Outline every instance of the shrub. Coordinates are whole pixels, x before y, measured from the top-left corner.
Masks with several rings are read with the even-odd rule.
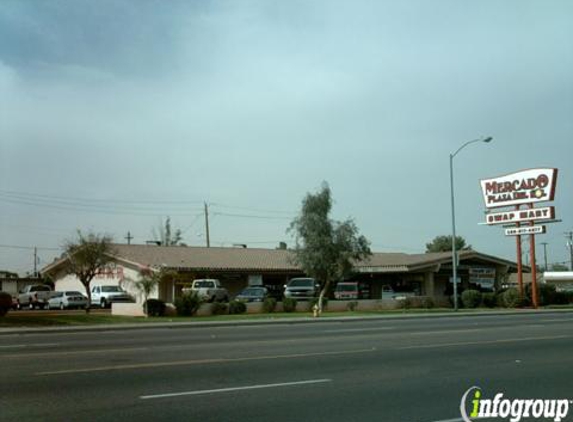
[[[12,306],[12,296],[8,293],[4,292],[0,292],[0,317],[2,317],[6,315],[11,308]]]
[[[401,297],[396,299],[397,308],[402,309],[429,309],[435,306],[434,300],[430,297],[426,296],[410,296],[406,297]]]
[[[410,297],[402,297],[396,299],[397,307],[399,309],[408,309],[412,308],[413,303]]]
[[[482,299],[482,295],[480,291],[476,290],[469,289],[464,291],[461,296],[464,307],[469,308],[477,308],[481,303]]]
[[[561,291],[559,292],[555,292],[555,294],[553,304],[558,305],[566,305],[572,302],[573,296],[570,292]]]
[[[276,298],[268,297],[264,300],[263,305],[263,311],[266,313],[273,313],[276,308],[277,302]]]
[[[461,297],[462,296],[458,294],[457,299],[458,307],[463,307],[463,302]],[[448,297],[450,305],[453,309],[454,305],[454,296],[452,295]]]
[[[510,288],[504,292],[502,298],[503,296],[503,302],[505,307],[510,308],[516,308],[522,303],[519,292],[516,288]]]
[[[242,314],[246,312],[247,308],[246,304],[245,303],[241,301],[234,300],[229,303],[229,314]]]
[[[229,309],[229,308],[228,304],[220,302],[215,302],[211,304],[211,314],[214,315],[220,315],[227,314]]]
[[[148,317],[149,316],[151,316],[160,317],[165,315],[165,309],[166,307],[165,302],[161,301],[163,300],[153,299],[148,299],[144,305],[144,309],[146,309]]]
[[[296,310],[297,303],[297,299],[285,297],[283,300],[283,310],[288,313],[293,312]]]
[[[426,297],[421,298],[421,306],[426,309],[431,309],[435,307],[435,304],[434,299],[428,296],[424,296]]]
[[[176,308],[178,316],[191,316],[195,314],[201,305],[202,301],[196,292],[189,292],[180,297],[176,299],[174,304]]]
[[[348,311],[352,311],[351,312],[355,311],[358,307],[358,301],[351,301],[347,303],[347,307]]]
[[[483,293],[482,298],[482,305],[488,308],[494,308],[497,304],[497,298],[496,294],[492,292],[487,292],[489,293]]]
[[[557,294],[556,289],[554,285],[546,284],[537,284],[538,302],[539,306],[545,306],[555,304]],[[532,302],[532,288],[531,284],[525,285],[525,295],[528,301]]]

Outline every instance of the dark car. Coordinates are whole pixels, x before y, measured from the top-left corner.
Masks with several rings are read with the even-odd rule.
[[[269,295],[269,291],[264,287],[249,287],[244,289],[236,296],[235,300],[246,302],[263,302]]]

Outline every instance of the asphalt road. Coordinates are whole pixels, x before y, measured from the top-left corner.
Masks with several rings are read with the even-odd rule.
[[[499,391],[512,398],[573,398],[573,314],[558,314],[332,322],[203,328],[181,328],[38,334],[0,335],[0,354],[2,381],[0,385],[0,421],[232,421],[296,422],[329,421],[399,421],[426,422],[460,420],[460,398],[471,386],[480,386],[485,395],[492,396]],[[568,419],[573,421],[573,408]]]

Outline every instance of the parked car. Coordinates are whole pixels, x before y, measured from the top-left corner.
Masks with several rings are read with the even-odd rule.
[[[190,292],[196,292],[199,297],[203,300],[210,302],[228,302],[229,294],[227,290],[222,286],[220,281],[216,279],[197,279],[192,282],[191,287],[181,289],[183,293]]]
[[[269,296],[269,292],[267,288],[263,287],[256,287],[248,287],[242,290],[235,298],[235,300],[246,302],[262,302]]]
[[[80,292],[76,291],[60,291],[56,292],[53,292],[48,302],[48,309],[58,309],[85,308],[88,304],[88,298]]]
[[[299,300],[309,300],[314,298],[318,296],[320,292],[320,286],[315,279],[311,278],[293,278],[285,285],[284,296],[286,298],[293,298]]]
[[[119,286],[115,285],[99,285],[92,287],[91,293],[91,305],[96,306],[100,306],[101,308],[105,308],[110,307],[112,303],[131,303],[135,302],[135,298],[128,293]]]
[[[340,300],[347,300],[368,299],[370,296],[370,290],[368,284],[360,282],[354,281],[346,281],[337,283],[334,292],[334,298]]]
[[[29,285],[20,290],[17,298],[17,302],[16,307],[19,309],[26,307],[30,309],[38,308],[43,309],[47,306],[52,290],[48,285],[40,285]]]
[[[403,291],[399,292],[394,291],[392,287],[388,285],[382,286],[381,299],[387,299],[402,300],[408,297],[416,296],[416,292],[407,292]]]

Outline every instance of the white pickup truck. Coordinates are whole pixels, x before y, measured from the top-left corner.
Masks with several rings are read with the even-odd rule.
[[[190,288],[183,288],[182,291],[183,293],[190,292],[194,292],[203,300],[210,302],[228,302],[229,296],[227,289],[222,286],[220,281],[216,279],[198,279],[193,281]]]
[[[31,309],[38,308],[42,309],[47,308],[48,301],[52,293],[52,289],[46,285],[29,285],[20,290],[19,292],[16,305],[17,309],[21,309],[25,307]]]
[[[91,306],[100,306],[101,308],[105,308],[110,307],[112,303],[121,302],[135,302],[135,298],[125,291],[120,287],[116,285],[100,285],[92,287],[91,292]]]

